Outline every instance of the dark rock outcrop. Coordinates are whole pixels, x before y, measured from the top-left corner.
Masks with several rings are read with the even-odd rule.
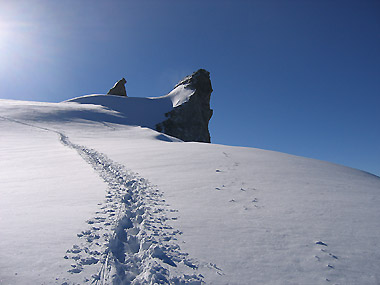
[[[181,80],[175,87],[182,85],[186,88],[194,90],[194,92],[191,96],[188,101],[174,108],[169,112],[164,115],[168,118],[166,120],[156,125],[156,130],[185,141],[205,142],[210,143],[211,141],[208,127],[209,121],[212,117],[213,111],[210,107],[210,97],[213,90],[212,89],[209,72],[203,69],[199,69],[199,70]]]
[[[125,78],[122,78],[122,79],[115,83],[115,85],[106,93],[109,95],[127,96],[125,86],[126,82],[127,82]]]

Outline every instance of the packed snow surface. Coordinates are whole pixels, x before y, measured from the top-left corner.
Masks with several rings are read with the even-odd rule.
[[[80,97],[64,103],[47,103],[0,100],[0,284],[7,284],[200,284],[204,283],[215,284],[380,284],[380,181],[378,177],[361,171],[325,162],[265,150],[200,143],[186,143],[149,129],[177,104],[185,102],[191,95],[191,90],[179,88],[173,93],[157,99],[96,95]]]

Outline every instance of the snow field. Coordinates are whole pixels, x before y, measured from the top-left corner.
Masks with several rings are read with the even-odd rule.
[[[61,135],[61,140],[63,144],[75,149],[99,174],[108,185],[108,190],[105,203],[100,205],[101,211],[96,212],[96,216],[86,222],[91,226],[77,235],[83,240],[80,246],[76,245],[71,249],[67,251],[66,259],[72,259],[76,262],[68,272],[73,273],[81,273],[86,269],[86,265],[99,264],[98,274],[93,274],[84,280],[104,284],[114,283],[121,284],[148,284],[163,283],[180,284],[184,283],[201,284],[203,275],[196,275],[193,271],[199,267],[187,254],[180,251],[179,245],[175,243],[180,232],[172,227],[166,224],[167,217],[165,211],[168,211],[160,192],[149,184],[145,179],[140,178],[96,151],[71,143],[65,135]],[[169,266],[174,267],[181,267],[181,274],[177,275],[165,268]],[[90,275],[95,268],[92,265]],[[191,274],[182,274],[187,271]],[[187,266],[190,270],[186,270]]]
[[[98,284],[149,283],[199,284],[203,282],[211,284],[380,284],[380,259],[380,179],[367,173],[334,164],[263,150],[196,143],[184,143],[146,128],[118,124],[131,119],[121,110],[116,111],[101,105],[69,103],[49,103],[1,101],[0,108],[0,164],[1,168],[0,193],[0,279],[3,284],[80,284],[93,282]]]
[[[157,142],[147,129],[129,129],[129,133],[140,132],[139,136],[129,137],[128,144],[122,148],[116,147],[124,141],[122,128],[116,129],[98,141],[90,134],[80,136],[75,135],[76,140],[95,147],[123,164],[127,164],[141,175],[159,186],[169,204],[179,210],[178,228],[184,233],[181,237],[185,242],[181,247],[192,256],[196,256],[200,260],[207,260],[221,269],[218,274],[204,273],[206,283],[219,284],[324,284],[328,282],[339,284],[376,284],[378,279],[380,251],[377,237],[379,233],[379,179],[367,173],[329,163],[263,150],[194,143]],[[326,242],[327,247],[319,246],[318,241]],[[367,252],[368,245],[371,249],[371,255]]]
[[[96,205],[104,196],[104,191],[101,180],[95,175],[84,161],[70,150],[62,146],[57,139],[57,135],[53,133],[0,119],[0,168],[0,276],[1,284],[40,284],[53,282],[60,273],[66,271],[63,255],[67,248],[75,242],[75,233],[81,229],[84,221],[92,212]]]

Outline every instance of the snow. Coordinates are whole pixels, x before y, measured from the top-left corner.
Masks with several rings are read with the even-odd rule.
[[[193,90],[186,85],[181,84],[174,88],[170,93],[166,95],[161,97],[155,98],[156,100],[169,99],[172,101],[173,108],[181,105],[187,102],[194,93],[194,90]]]
[[[15,123],[9,123],[1,119],[1,128],[0,193],[0,279],[2,284],[37,284],[48,283],[49,280],[54,281],[56,276],[66,271],[69,264],[65,264],[62,255],[76,240],[75,233],[80,231],[83,223],[92,213],[92,209],[104,196],[104,188],[99,177],[95,175],[84,161],[68,149],[62,148],[55,134],[42,130]],[[85,184],[82,177],[86,177]]]
[[[113,118],[112,120],[102,118],[101,120],[115,123],[119,123],[127,125],[131,125],[147,127],[154,129],[156,124],[166,120],[165,114],[174,108],[187,102],[194,93],[194,90],[188,88],[184,85],[180,85],[173,89],[169,94],[159,97],[146,98],[136,97],[126,97],[120,96],[99,94],[83,96],[68,100],[65,102],[72,102],[84,104],[97,105],[108,110],[116,111],[118,115],[118,119]],[[100,121],[98,117],[95,121]]]
[[[180,85],[171,94],[155,99],[97,95],[85,96],[61,103],[49,103],[0,100],[0,167],[0,284],[106,284],[170,282],[174,284],[188,283],[233,284],[380,284],[380,270],[380,178],[358,170],[325,162],[265,150],[200,143],[185,143],[150,129],[167,111],[188,99],[192,91]]]
[[[172,104],[169,98],[156,99],[132,97],[125,97],[113,95],[89,95],[68,100],[68,102],[75,102],[83,104],[88,104],[101,106],[106,109],[116,111],[120,116],[121,120],[114,122],[130,125],[136,125],[154,128],[156,124],[165,120],[165,113],[169,112],[172,108]]]

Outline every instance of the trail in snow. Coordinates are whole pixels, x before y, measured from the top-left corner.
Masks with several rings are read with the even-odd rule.
[[[332,281],[337,278],[337,274],[338,273],[334,272],[336,268],[339,263],[339,257],[333,253],[329,249],[327,244],[321,241],[316,241],[315,243],[317,252],[314,257],[315,257],[315,259],[319,264],[319,265],[327,268],[325,281],[329,282],[333,282]]]
[[[232,179],[231,178],[231,173],[235,172],[239,172],[240,163],[234,160],[229,153],[222,152],[226,164],[222,166],[222,165],[215,170],[221,177],[219,181],[221,183],[213,189],[220,192],[229,191],[230,197],[228,201],[232,204],[236,204],[235,206],[237,210],[242,208],[246,211],[253,209],[260,209],[264,207],[261,202],[261,197],[260,200],[257,196],[262,191],[260,191],[254,187],[252,187],[241,179],[236,178]],[[223,177],[226,172],[230,176],[226,179]],[[237,177],[239,175],[232,175],[232,176]],[[238,189],[241,191],[234,191]]]
[[[224,273],[215,264],[196,261],[186,253],[182,252],[178,243],[178,238],[182,233],[166,223],[170,216],[175,220],[173,213],[177,212],[166,205],[162,193],[145,179],[129,171],[122,165],[110,160],[107,156],[92,149],[72,143],[66,135],[55,130],[0,116],[0,118],[16,123],[58,134],[62,144],[75,150],[95,170],[108,186],[104,202],[98,204],[99,209],[92,218],[87,220],[88,227],[76,235],[79,242],[66,251],[64,258],[71,262],[71,267],[67,269],[67,275],[56,278],[55,283],[60,284],[75,284],[81,279],[81,283],[104,284],[204,284],[204,276],[198,272],[210,271],[220,275]]]
[[[203,276],[196,273],[199,263],[191,259],[186,253],[182,253],[176,241],[181,232],[167,224],[166,205],[159,190],[151,186],[148,181],[126,170],[124,166],[113,162],[103,154],[91,149],[71,143],[66,135],[60,134],[61,143],[74,149],[98,172],[100,176],[108,185],[108,189],[105,202],[100,204],[100,209],[95,216],[87,221],[90,227],[77,235],[83,241],[68,250],[65,259],[71,259],[75,262],[68,271],[73,274],[80,273],[86,276],[86,265],[100,264],[98,273],[84,277],[84,281],[92,281],[96,284],[104,284],[113,283],[120,284],[161,283],[184,284],[203,284]],[[189,274],[180,274],[188,270]]]

